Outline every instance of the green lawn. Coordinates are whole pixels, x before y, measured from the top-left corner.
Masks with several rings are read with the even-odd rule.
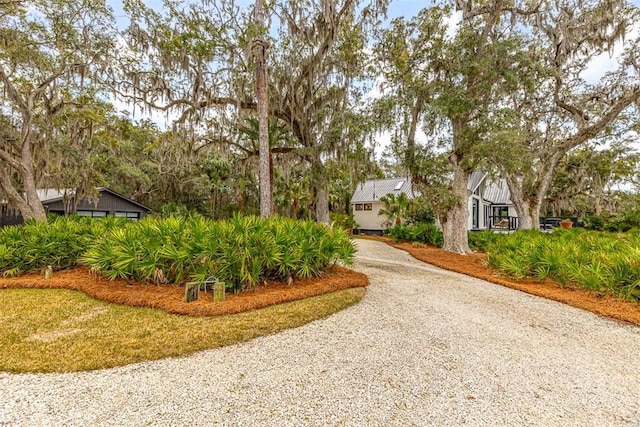
[[[172,315],[160,310],[124,306],[101,302],[76,291],[51,289],[20,289],[0,290],[0,370],[12,372],[62,372],[101,369],[149,360],[186,355],[197,351],[219,347],[248,340],[298,326],[335,313],[360,301],[366,291],[362,288],[350,289],[234,315],[209,318]]]

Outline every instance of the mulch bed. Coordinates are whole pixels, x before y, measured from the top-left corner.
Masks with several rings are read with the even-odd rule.
[[[319,278],[297,279],[290,285],[277,282],[268,282],[248,291],[237,294],[227,293],[224,302],[213,302],[213,291],[201,292],[198,300],[187,304],[184,300],[184,287],[177,285],[149,285],[121,280],[112,281],[93,275],[85,268],[75,268],[70,270],[55,272],[53,278],[47,280],[41,275],[27,275],[14,278],[0,278],[0,288],[52,288],[78,290],[100,300],[119,304],[162,309],[170,313],[197,316],[212,316],[234,314],[282,303],[299,300],[344,289],[368,286],[369,282],[365,275],[342,267],[335,267],[333,271]]]
[[[374,238],[407,252],[417,259],[444,269],[460,273],[485,280],[500,285],[590,311],[596,314],[634,324],[640,326],[640,303],[621,300],[611,296],[603,296],[593,292],[573,287],[564,287],[550,280],[516,280],[507,278],[486,265],[486,255],[482,253],[475,253],[463,255],[448,252],[436,247],[424,245],[414,245],[410,243],[396,243],[388,238]]]
[[[343,289],[368,286],[369,281],[365,275],[337,266],[333,272],[320,278],[299,279],[288,285],[272,281],[240,294],[227,293],[225,302],[213,303],[212,292],[201,292],[198,300],[190,303],[184,302],[184,287],[176,285],[155,286],[120,280],[110,281],[93,275],[84,267],[55,273],[52,279],[46,280],[40,275],[27,275],[14,278],[0,278],[0,288],[58,288],[78,290],[98,299],[119,304],[162,309],[170,313],[200,316],[212,316],[238,313],[282,303],[294,301]],[[462,255],[451,253],[435,247],[408,243],[394,243],[390,238],[374,238],[407,252],[417,259],[444,269],[464,274],[504,286],[587,310],[602,316],[640,325],[640,303],[625,301],[572,287],[563,287],[551,281],[515,280],[507,278],[485,265],[486,256],[481,253]]]

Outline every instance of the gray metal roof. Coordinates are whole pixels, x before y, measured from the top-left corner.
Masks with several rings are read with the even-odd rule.
[[[480,185],[487,175],[487,173],[483,171],[474,171],[470,176],[468,181],[468,185],[467,187],[473,194],[478,187]]]
[[[495,181],[486,180],[485,185],[483,198],[493,204],[504,205],[511,205],[512,203],[510,199],[510,192],[505,179],[499,179]]]
[[[49,188],[39,189],[36,190],[39,200],[43,203],[47,203],[52,201],[61,200],[66,195],[70,197],[74,195],[74,191],[69,189],[61,189],[61,190]]]
[[[42,204],[46,204],[63,200],[64,196],[71,197],[75,196],[75,191],[71,189],[63,189],[59,190],[55,189],[48,188],[44,189],[36,189],[38,197]],[[99,193],[107,192],[112,194],[120,198],[128,201],[134,204],[147,211],[151,211],[151,209],[131,199],[108,188],[104,187],[97,187],[96,190]]]
[[[414,193],[409,179],[405,177],[400,178],[395,178],[371,180],[365,182],[357,185],[353,196],[350,203],[361,203],[365,202],[370,203],[379,201],[381,197],[385,196],[390,193],[395,194],[405,193],[410,198],[414,198]]]

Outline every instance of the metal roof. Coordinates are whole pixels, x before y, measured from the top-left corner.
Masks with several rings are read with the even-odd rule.
[[[499,179],[495,181],[486,180],[485,185],[483,196],[484,199],[491,202],[492,204],[503,205],[511,205],[512,203],[510,199],[510,192],[505,179]]]
[[[397,178],[370,180],[358,185],[351,200],[351,203],[366,203],[377,202],[382,197],[389,193],[395,194],[399,194],[403,192],[410,198],[412,198],[420,193],[412,189],[410,179],[403,177]],[[470,175],[467,187],[472,193],[485,181],[483,199],[495,204],[502,205],[511,205],[510,192],[504,179],[489,180],[487,172],[481,171],[475,171]],[[395,190],[396,186],[401,189]]]
[[[479,185],[480,185],[487,175],[487,173],[483,171],[474,171],[470,176],[468,180],[468,183],[467,188],[473,193],[475,192]]]
[[[64,198],[65,194],[70,197],[74,195],[75,191],[68,189],[63,189],[61,190],[49,188],[39,189],[36,190],[39,200],[43,203],[48,203],[54,201],[61,200]]]
[[[350,203],[361,203],[365,202],[370,203],[379,201],[381,197],[385,196],[390,193],[395,194],[405,193],[409,198],[413,198],[418,193],[413,191],[410,180],[404,176],[400,178],[395,178],[371,180],[365,182],[357,185],[353,196]]]
[[[40,203],[46,204],[59,201],[64,199],[64,196],[71,197],[75,196],[75,191],[71,189],[64,189],[60,190],[48,188],[44,189],[36,189]],[[100,194],[105,192],[110,193],[118,197],[136,205],[141,208],[147,211],[151,211],[151,209],[125,196],[105,187],[97,187],[96,191]]]

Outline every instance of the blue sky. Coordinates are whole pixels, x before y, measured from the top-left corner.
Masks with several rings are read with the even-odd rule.
[[[388,14],[388,18],[391,19],[401,16],[406,16],[408,17],[415,16],[420,9],[429,6],[432,2],[425,0],[392,0],[389,6]],[[124,16],[121,6],[123,0],[107,0],[107,3],[113,7],[117,17],[121,17]],[[144,3],[154,8],[161,9],[162,0],[145,0]],[[236,0],[236,4],[243,6],[248,6],[254,4],[254,0]],[[633,0],[636,2],[640,2],[640,0]]]

